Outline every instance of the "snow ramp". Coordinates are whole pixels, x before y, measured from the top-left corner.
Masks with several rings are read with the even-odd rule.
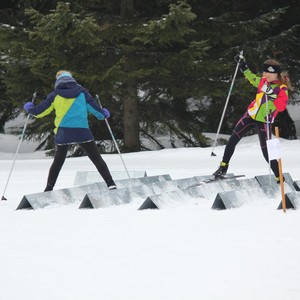
[[[38,209],[53,205],[79,204],[80,209],[90,208],[95,209],[107,208],[112,206],[133,203],[133,207],[140,210],[148,209],[152,208],[157,209],[163,209],[183,206],[184,205],[203,205],[208,209],[222,210],[242,207],[245,205],[271,203],[280,210],[281,198],[280,185],[277,184],[273,175],[263,175],[252,178],[228,178],[224,180],[216,180],[205,184],[203,181],[211,176],[210,175],[172,180],[169,174],[163,175],[125,179],[115,180],[119,189],[109,191],[104,182],[100,182],[77,186],[69,188],[40,193],[24,195],[17,209]],[[298,209],[300,206],[299,195],[300,191],[299,186],[299,181],[293,181],[289,173],[285,173],[285,195],[288,208]]]
[[[105,182],[98,182],[95,183],[56,190],[51,191],[32,194],[24,195],[20,203],[16,209],[38,209],[43,208],[50,205],[65,205],[80,202],[84,199],[85,195],[91,193],[102,193],[109,192]],[[151,176],[138,178],[117,180],[115,181],[118,187],[118,188],[122,188],[136,186],[140,186],[146,184],[157,182],[167,181],[171,180],[170,175],[165,175]]]
[[[131,186],[115,190],[110,191],[87,193],[79,207],[80,208],[106,208],[115,205],[127,204],[134,201],[138,203],[143,200],[147,197],[153,195],[160,194],[164,192],[172,192],[180,189],[181,188],[185,188],[190,185],[195,184],[200,181],[197,181],[196,177],[182,179],[156,182],[149,182],[149,183],[136,186]]]
[[[245,179],[242,183],[242,180],[237,180],[236,178],[223,180],[218,180],[208,183],[202,183],[203,178],[199,177],[195,177],[200,185],[187,186],[179,190],[168,193],[165,192],[161,194],[153,195],[149,196],[139,208],[141,210],[152,208],[162,209],[167,208],[183,205],[193,204],[210,203],[215,197],[217,192],[224,191],[229,191],[235,189],[240,186],[247,187],[252,186],[250,185],[258,186],[257,180],[252,179]]]
[[[271,201],[276,208],[276,203],[281,200],[280,186],[276,182],[275,177],[271,175],[271,182],[269,175],[261,175],[254,178],[242,179],[229,179],[220,181],[216,181],[198,186],[168,193],[163,193],[159,195],[154,195],[147,197],[143,204],[139,208],[140,210],[153,208],[156,209],[162,209],[176,207],[183,205],[196,204],[203,204],[217,210],[222,210],[241,207],[241,206],[255,204],[263,204]],[[293,201],[297,207],[299,193],[295,193],[294,183],[289,173],[285,173],[285,188],[288,193],[293,193]],[[287,194],[285,194],[287,199]]]
[[[286,204],[286,208],[289,209],[300,209],[300,192],[298,191],[295,191],[291,192],[285,193]],[[282,209],[282,203],[281,201],[277,209]]]

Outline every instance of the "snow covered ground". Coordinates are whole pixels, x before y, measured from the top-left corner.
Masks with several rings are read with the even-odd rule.
[[[79,210],[77,204],[62,206],[51,206],[38,210],[15,210],[24,195],[43,191],[52,158],[45,157],[43,152],[33,153],[34,144],[23,142],[5,195],[8,200],[0,202],[0,299],[7,300],[99,300],[186,300],[248,300],[259,299],[286,300],[300,299],[300,210],[288,210],[286,214],[277,209],[281,199],[254,199],[253,203],[237,209],[217,211],[211,209],[212,204],[205,201],[196,205],[188,205],[162,210],[137,210],[141,203],[136,202],[104,209]],[[222,157],[224,146],[215,148],[216,157],[211,157],[211,148],[170,149],[158,151],[124,154],[124,160],[129,171],[147,171],[147,175],[169,174],[174,179],[211,174],[217,167]],[[229,171],[251,177],[270,173],[261,153],[256,135],[242,139],[231,162]],[[300,140],[281,140],[283,170],[291,174],[294,180],[300,180]],[[9,173],[17,144],[16,136],[0,135],[0,188],[2,193]],[[95,171],[94,167],[86,157],[67,159],[59,178],[56,188],[72,187],[76,171]],[[104,159],[112,171],[124,171],[118,155],[103,155]]]

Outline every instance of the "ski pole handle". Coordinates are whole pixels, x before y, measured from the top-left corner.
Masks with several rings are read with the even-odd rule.
[[[241,60],[244,59],[243,54],[243,50],[241,50],[239,54],[239,57],[238,64],[240,64]]]
[[[38,93],[34,92],[32,97],[32,101],[30,102],[34,103],[35,99],[37,95],[37,94]]]

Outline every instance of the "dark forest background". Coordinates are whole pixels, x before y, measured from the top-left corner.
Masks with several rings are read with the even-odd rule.
[[[290,103],[298,102],[300,58],[300,5],[298,1],[261,1],[219,0],[205,1],[197,0],[181,1],[159,0],[77,0],[73,1],[1,0],[0,7],[0,125],[3,131],[5,123],[20,114],[24,103],[31,100],[33,92],[37,92],[37,102],[41,101],[53,89],[55,73],[60,69],[71,70],[78,82],[88,88],[92,95],[99,94],[103,106],[111,111],[110,123],[116,137],[122,144],[122,152],[140,151],[146,148],[140,141],[148,139],[156,143],[158,148],[164,147],[157,136],[169,136],[174,140],[178,139],[186,146],[209,146],[202,132],[216,132],[236,65],[234,58],[242,49],[251,70],[260,74],[262,63],[269,58],[278,59],[289,73],[295,90],[290,95]],[[238,73],[222,126],[221,132],[228,134],[255,95],[255,89]],[[26,133],[26,138],[37,139],[45,149],[53,148],[53,115],[30,124]],[[290,139],[297,138],[292,119],[287,111],[278,115],[276,123],[279,127],[281,136]],[[110,136],[104,123],[91,118],[90,123],[96,140],[109,140]]]

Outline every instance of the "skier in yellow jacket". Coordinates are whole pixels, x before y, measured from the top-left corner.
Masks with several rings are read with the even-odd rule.
[[[227,144],[224,153],[222,161],[217,171],[213,173],[213,177],[217,178],[226,175],[230,160],[235,150],[236,145],[247,132],[253,128],[256,128],[259,137],[261,149],[264,157],[267,162],[269,161],[266,142],[271,136],[271,126],[278,113],[284,111],[286,108],[288,100],[288,90],[291,86],[287,76],[283,74],[281,67],[279,62],[273,59],[266,60],[263,64],[262,71],[262,77],[256,75],[251,72],[248,67],[244,57],[238,54],[237,59],[240,59],[240,69],[252,85],[257,88],[256,98],[250,103],[246,112],[237,123]],[[279,182],[279,170],[277,160],[271,160],[270,162],[271,168],[276,178],[277,182]]]

